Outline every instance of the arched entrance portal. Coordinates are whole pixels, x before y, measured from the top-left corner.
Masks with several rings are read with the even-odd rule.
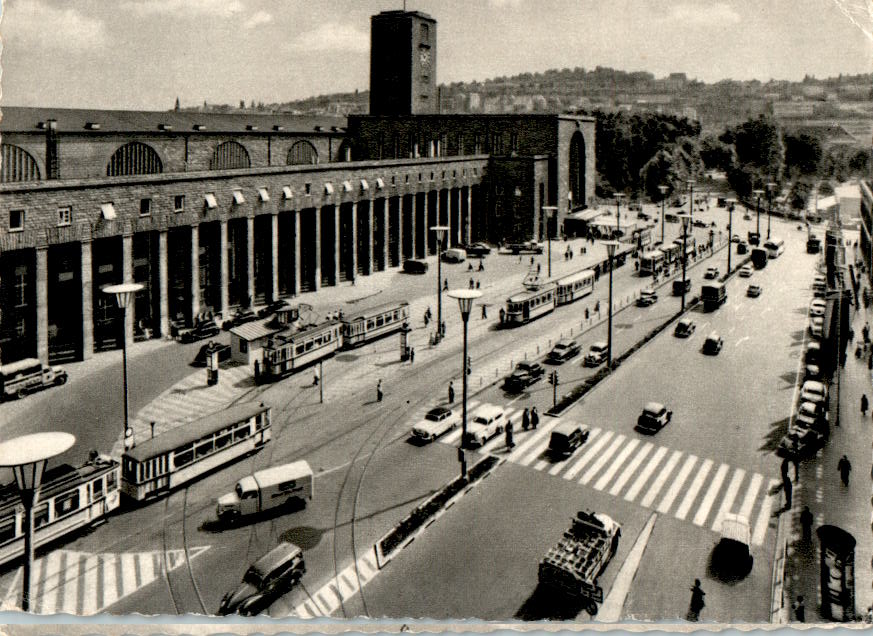
[[[569,169],[569,187],[574,206],[580,206],[584,204],[586,200],[585,181],[585,169],[586,161],[584,139],[580,132],[576,130],[571,139],[570,146]]]

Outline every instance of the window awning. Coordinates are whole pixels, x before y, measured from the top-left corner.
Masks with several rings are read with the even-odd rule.
[[[334,189],[333,185],[329,182],[328,182],[324,184],[324,192],[327,196],[334,193]]]
[[[376,181],[376,185],[377,189],[383,189],[384,187],[384,180],[381,178],[377,178]]]
[[[233,193],[233,199],[235,204],[241,204],[245,203],[245,199],[241,190],[234,190]]]
[[[116,211],[112,202],[100,204],[101,210],[103,218],[107,220],[113,220],[117,218]]]
[[[205,198],[206,208],[213,209],[217,207],[217,202],[214,193],[206,193]]]
[[[289,186],[283,186],[283,195],[285,199],[289,199],[293,198],[293,191],[291,187]]]
[[[366,192],[369,188],[369,184],[368,184],[367,180],[363,179],[360,180],[361,190]]]
[[[344,181],[343,184],[343,190],[346,192],[351,192],[352,190],[352,186],[350,182],[351,181]]]
[[[270,197],[267,189],[265,188],[258,188],[258,191],[259,197],[262,202],[266,202],[270,200]]]

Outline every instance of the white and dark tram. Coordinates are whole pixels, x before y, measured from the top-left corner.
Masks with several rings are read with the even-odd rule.
[[[509,325],[521,325],[553,311],[556,306],[557,282],[547,282],[534,289],[528,289],[511,296],[507,301],[505,321]]]
[[[592,293],[593,291],[596,277],[594,271],[590,269],[586,269],[562,278],[556,281],[556,301],[557,305],[562,305],[570,303]]]

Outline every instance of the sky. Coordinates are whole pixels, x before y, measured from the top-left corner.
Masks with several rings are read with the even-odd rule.
[[[2,105],[163,110],[172,108],[177,96],[184,107],[208,103],[279,102],[342,91],[369,88],[369,17],[379,11],[403,8],[403,0],[4,0],[0,17]],[[605,66],[628,71],[649,71],[659,78],[676,71],[709,83],[723,79],[800,80],[807,74],[817,77],[873,72],[873,0],[408,0],[406,8],[427,13],[437,20],[437,82],[480,80],[552,68]]]

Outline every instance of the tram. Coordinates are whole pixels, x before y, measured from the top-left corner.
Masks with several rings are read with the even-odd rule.
[[[509,324],[521,325],[542,316],[554,310],[556,306],[557,282],[548,282],[543,284],[536,289],[526,290],[508,298],[505,321]]]
[[[92,451],[90,460],[78,468],[65,464],[49,468],[45,472],[37,503],[33,509],[34,532],[34,547],[42,546],[74,531],[94,524],[119,507],[120,464],[110,458]],[[24,554],[24,514],[17,486],[14,482],[0,488],[0,566]]]
[[[342,318],[342,334],[343,338],[342,347],[347,349],[356,347],[400,330],[409,317],[409,306],[407,302],[396,302],[373,307]]]
[[[289,334],[276,334],[263,350],[263,362],[260,380],[267,381],[277,379],[312,363],[332,355],[343,346],[342,323],[336,319]]]
[[[141,501],[159,496],[177,487],[201,477],[212,470],[260,449],[271,440],[271,408],[263,403],[248,402],[234,405],[190,423],[182,425],[139,444],[123,453],[121,468],[121,491],[133,500]]]
[[[556,299],[557,305],[561,305],[568,304],[593,292],[595,280],[595,274],[593,270],[587,269],[557,280]]]

